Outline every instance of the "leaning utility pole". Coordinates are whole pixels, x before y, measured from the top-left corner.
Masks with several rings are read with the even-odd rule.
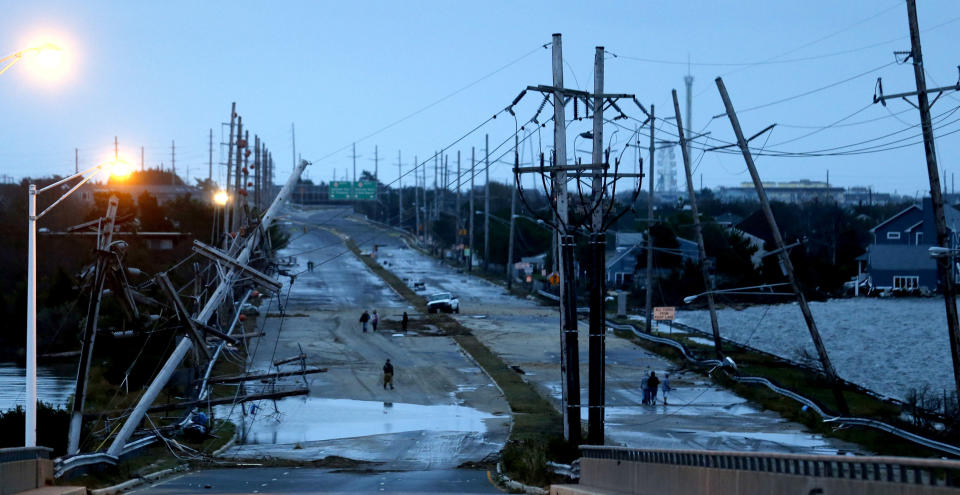
[[[456,190],[455,208],[456,218],[456,230],[457,228],[455,239],[457,252],[459,253],[457,261],[458,267],[462,261],[462,234],[461,236],[462,226],[461,197],[461,154],[459,149],[457,152]]]
[[[677,93],[674,89],[672,93],[680,145],[684,164],[687,188],[693,218],[694,228],[698,246],[698,254],[708,305],[716,355],[717,359],[723,359],[722,343],[714,300],[714,281],[709,272],[705,250],[705,245],[698,211],[698,207],[693,183],[689,152],[690,144],[685,133],[683,120],[681,116]]]
[[[591,217],[590,250],[591,271],[590,275],[589,349],[588,444],[597,445],[604,445],[605,377],[605,264],[606,236],[603,225],[604,218],[603,197],[604,184],[602,164],[604,160],[603,152],[604,62],[604,48],[600,46],[595,48],[593,109],[592,150],[592,181],[591,185],[593,209]]]
[[[97,258],[87,311],[82,339],[82,345],[72,408],[71,418],[69,424],[67,454],[72,455],[78,453],[82,426],[82,420],[89,375],[89,371],[94,349],[96,335],[98,331],[99,313],[106,279],[115,255],[110,249],[115,228],[115,220],[118,208],[118,198],[112,195],[109,200],[105,216],[103,217],[98,231],[97,248]]]
[[[565,100],[563,92],[563,64],[561,35],[557,33],[552,38],[553,105],[554,111],[554,155],[552,177],[556,206],[556,217],[555,221],[561,262],[559,263],[560,291],[560,305],[562,336],[561,343],[562,405],[564,420],[564,437],[571,445],[579,445],[581,438],[581,429],[578,324],[576,316],[576,303],[574,261],[575,238],[568,226],[567,172],[564,168],[567,164],[566,139]]]
[[[654,181],[655,131],[655,106],[651,103],[650,110],[650,133],[649,156],[649,171],[648,175],[649,187],[647,224],[648,222],[647,237],[646,270],[645,315],[646,325],[645,330],[648,334],[652,332],[652,310],[654,247],[654,240],[652,234],[652,228],[654,224],[654,204],[655,200]]]
[[[506,263],[506,278],[507,290],[511,289],[514,276],[513,270],[514,264],[514,256],[516,213],[516,204],[518,192],[518,188],[512,188],[510,214],[508,252]],[[519,148],[518,135],[515,134],[515,167],[519,167]]]
[[[793,265],[769,203],[763,184],[755,166],[752,155],[747,141],[743,134],[739,121],[722,79],[718,76],[716,83],[725,107],[726,113],[730,121],[736,136],[738,145],[744,158],[776,246],[776,251],[783,269],[793,290],[797,296],[802,313],[820,360],[824,372],[832,385],[837,404],[843,414],[848,414],[848,407],[839,387],[839,378],[830,360],[822,340],[806,299],[795,277]],[[935,168],[932,174],[937,174]]]
[[[415,184],[414,184],[415,222],[415,239],[420,240],[421,222],[420,200],[419,185],[420,181],[419,178],[419,174],[417,170],[419,162],[415,154],[413,174]]]
[[[237,264],[226,270],[219,284],[207,300],[204,306],[190,324],[197,322],[204,325],[208,324],[216,311],[232,291],[240,275],[245,273],[246,265],[262,239],[268,235],[268,230],[282,206],[296,185],[307,162],[301,161],[294,169],[287,181],[264,215],[254,231],[250,234],[236,259]],[[177,368],[194,345],[194,341],[189,336],[183,336],[174,350],[138,402],[115,437],[106,454],[117,457],[123,454],[128,441],[140,424],[149,408],[165,386]]]
[[[907,0],[907,6],[913,63],[917,91],[918,107],[920,114],[925,155],[930,186],[932,206],[937,235],[937,245],[947,249],[952,249],[946,223],[943,199],[941,192],[935,143],[930,114],[930,106],[926,84],[915,0]],[[956,281],[954,271],[955,257],[936,257],[941,286],[944,298],[954,376],[957,393],[960,394],[960,322],[958,322]]]
[[[489,168],[489,134],[485,134],[485,175],[484,198],[484,271],[489,272],[490,247],[489,243],[490,203],[490,191]]]
[[[474,218],[476,214],[475,209],[474,196],[476,168],[475,147],[471,147],[471,163],[469,201],[469,241],[468,272],[472,270],[474,254]]]

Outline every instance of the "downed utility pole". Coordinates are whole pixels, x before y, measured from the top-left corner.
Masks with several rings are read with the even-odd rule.
[[[693,183],[689,151],[689,142],[684,130],[676,89],[672,91],[680,147],[682,154],[685,172],[687,189],[690,202],[698,248],[698,257],[707,298],[716,356],[718,360],[723,358],[722,344],[714,299],[714,279],[710,276],[708,268],[702,229],[699,216],[696,196]]]
[[[731,123],[737,139],[737,143],[740,148],[750,174],[765,216],[777,249],[777,253],[780,263],[797,298],[805,321],[820,360],[823,370],[831,384],[836,401],[841,413],[848,414],[849,410],[848,406],[840,388],[839,378],[830,360],[822,340],[806,299],[795,277],[794,268],[771,208],[762,182],[758,173],[747,141],[743,133],[738,119],[722,79],[718,76],[716,83],[725,107],[726,113]]]
[[[887,95],[882,95],[882,86],[879,78],[877,84],[880,94],[874,96],[874,103],[879,102],[886,107],[886,100],[902,98],[912,104],[906,97],[916,95],[918,100],[915,107],[919,110],[934,221],[936,228],[937,245],[945,250],[945,256],[935,256],[944,301],[956,391],[960,396],[960,325],[956,301],[957,296],[955,264],[956,260],[945,219],[945,209],[938,168],[937,155],[930,113],[931,106],[945,91],[960,91],[960,81],[954,86],[927,89],[926,85],[915,0],[907,0],[907,7],[911,46],[911,50],[907,59],[912,58],[916,85],[916,91]],[[929,102],[928,92],[938,92],[933,103]]]
[[[191,338],[182,337],[167,361],[143,395],[118,433],[108,450],[107,454],[117,457],[122,454],[127,443],[153,402],[157,398],[177,367],[186,356],[193,345]],[[308,162],[302,160],[294,169],[287,181],[255,229],[246,240],[246,244],[236,259],[237,263],[244,265],[248,263],[253,252],[258,247],[260,239],[269,235],[267,231],[295,186]],[[231,266],[220,283],[207,301],[195,320],[203,324],[207,324],[227,295],[232,292],[234,284],[244,270],[235,266]]]
[[[109,199],[105,217],[100,219],[96,253],[97,257],[85,323],[70,423],[68,433],[67,455],[78,453],[82,426],[83,412],[90,368],[97,330],[102,294],[113,254],[110,250],[115,228],[115,221],[119,203],[116,195],[111,195]]]

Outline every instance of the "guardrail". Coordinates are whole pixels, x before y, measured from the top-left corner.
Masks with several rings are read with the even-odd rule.
[[[829,486],[833,480],[843,483],[833,483],[834,488],[859,486],[856,482],[867,482],[874,487],[878,483],[899,485],[890,493],[924,493],[919,487],[960,487],[960,461],[871,456],[870,457],[684,450],[636,449],[619,447],[581,446],[581,485],[596,487],[617,487],[622,490],[641,473],[644,486],[657,486],[663,489],[673,488],[668,493],[706,493],[701,488],[707,489],[732,483],[740,485],[784,487],[805,482],[802,486],[809,487],[811,478],[818,479],[818,486]],[[696,468],[698,476],[682,476],[694,470],[688,468]],[[809,493],[828,493],[824,487],[824,491]],[[738,493],[733,490],[722,493]],[[687,469],[667,469],[671,467]]]

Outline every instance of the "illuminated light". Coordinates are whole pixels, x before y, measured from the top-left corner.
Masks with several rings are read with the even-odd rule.
[[[120,179],[126,178],[134,171],[133,167],[126,161],[119,159],[107,163],[104,165],[111,176]]]
[[[226,204],[229,200],[229,196],[225,190],[219,190],[214,194],[213,199],[216,204],[222,206]]]
[[[52,43],[45,43],[37,47],[29,49],[24,53],[25,58],[30,61],[39,69],[45,71],[56,71],[60,69],[64,61],[64,56],[63,49]]]

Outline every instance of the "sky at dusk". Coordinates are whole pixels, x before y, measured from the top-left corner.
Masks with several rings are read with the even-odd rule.
[[[0,23],[0,57],[49,39],[64,48],[65,73],[54,80],[43,79],[26,59],[0,76],[0,173],[16,179],[74,172],[74,148],[84,169],[111,156],[116,135],[123,155],[138,165],[142,145],[148,166],[171,165],[171,141],[175,141],[177,173],[203,178],[208,174],[208,130],[214,129],[214,179],[223,182],[224,142],[231,103],[235,101],[245,127],[265,140],[277,163],[277,182],[283,181],[292,167],[291,122],[296,125],[296,151],[312,163],[305,175],[315,181],[341,178],[351,165],[350,144],[356,142],[358,168],[373,171],[374,146],[379,149],[379,178],[388,184],[397,179],[398,150],[405,171],[468,133],[503,108],[527,85],[551,84],[550,34],[563,33],[566,87],[592,90],[594,46],[605,46],[605,91],[633,94],[659,117],[673,116],[671,89],[678,89],[683,106],[685,74],[694,75],[692,129],[710,133],[694,145],[695,180],[708,188],[750,180],[740,154],[699,151],[733,140],[714,81],[722,76],[748,136],[775,122],[776,128],[752,142],[759,152],[790,153],[791,157],[757,156],[758,168],[765,181],[825,180],[840,186],[871,186],[876,190],[911,195],[929,191],[917,110],[903,100],[871,105],[878,76],[887,94],[915,90],[912,65],[898,64],[893,52],[909,50],[906,4],[902,0],[830,1],[418,2],[226,2],[6,1]],[[958,81],[960,4],[950,0],[920,0],[918,10],[929,87],[953,85]],[[458,149],[465,169],[473,146],[482,157],[485,132],[507,162],[513,134],[535,113],[541,97],[529,93],[516,108],[517,120],[503,113],[446,151],[454,168]],[[933,107],[939,161],[947,186],[960,170],[960,93],[947,93]],[[638,139],[633,130],[645,117],[634,104],[620,105],[631,118],[606,126],[606,143],[631,166],[637,158],[624,144]],[[522,160],[553,145],[550,124],[524,142]],[[574,137],[591,126],[587,120],[570,124],[568,149],[590,150],[590,143]],[[656,138],[675,140],[673,121],[657,121]],[[490,171],[495,181],[511,179],[509,163],[496,163]],[[650,130],[643,128],[638,134],[645,150]],[[521,140],[535,126],[526,125]]]

